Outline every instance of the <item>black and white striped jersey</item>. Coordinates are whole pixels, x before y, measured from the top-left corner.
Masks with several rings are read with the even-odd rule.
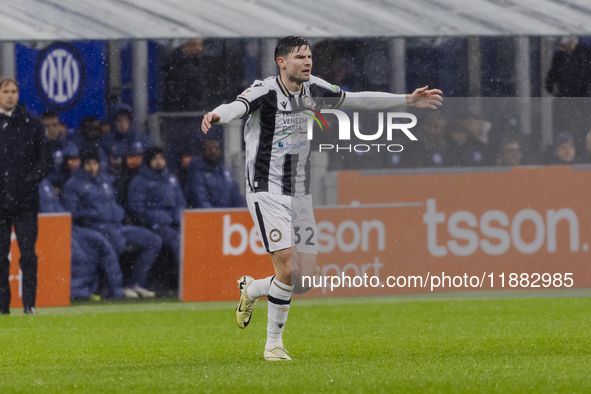
[[[275,194],[298,196],[310,194],[310,142],[307,137],[308,122],[314,122],[311,109],[318,110],[320,106],[335,108],[341,104],[346,94],[340,88],[314,76],[310,76],[310,80],[302,84],[301,92],[294,93],[287,90],[280,76],[255,81],[253,85],[239,95],[237,100],[245,105],[247,118],[245,129],[247,186],[251,192],[267,192]],[[330,104],[322,103],[323,99],[331,99]]]

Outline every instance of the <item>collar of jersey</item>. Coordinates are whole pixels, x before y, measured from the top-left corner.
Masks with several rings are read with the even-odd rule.
[[[277,83],[281,90],[284,95],[289,98],[292,97],[294,97],[288,90],[284,84],[282,80],[280,75],[278,75],[276,79]],[[303,96],[305,95],[304,85],[302,82],[302,86],[300,94]]]

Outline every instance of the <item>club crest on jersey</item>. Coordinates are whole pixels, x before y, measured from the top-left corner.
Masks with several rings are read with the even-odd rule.
[[[309,108],[315,107],[314,106],[315,104],[312,98],[308,96],[303,96],[303,99],[302,99],[304,107]]]
[[[269,236],[270,240],[273,242],[278,242],[282,239],[282,235],[280,231],[278,229],[274,229],[270,231]]]

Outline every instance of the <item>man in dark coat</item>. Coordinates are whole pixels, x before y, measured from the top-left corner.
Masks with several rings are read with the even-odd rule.
[[[162,70],[164,77],[164,94],[163,107],[164,111],[178,112],[179,111],[196,111],[203,110],[206,104],[204,91],[206,85],[204,68],[202,62],[203,40],[199,39],[191,39],[172,51],[162,64]]]
[[[208,96],[206,75],[207,65],[205,65],[203,56],[204,44],[202,39],[190,39],[174,50],[164,59],[161,68],[163,78],[162,91],[162,109],[166,112],[187,112],[202,111],[207,105]],[[198,128],[197,119],[191,115],[178,117],[164,118],[163,131],[169,169],[176,175],[181,167],[183,156],[192,156],[200,150],[201,142],[200,135],[194,131]]]
[[[560,40],[560,46],[558,51],[554,54],[551,66],[546,79],[546,88],[549,93],[556,97],[588,97],[591,86],[591,50],[576,37],[565,37]]]
[[[561,38],[559,49],[553,56],[551,66],[546,79],[546,90],[555,97],[553,101],[553,126],[555,131],[567,130],[572,133],[576,147],[582,147],[589,122],[588,105],[584,98],[589,96],[591,89],[591,49],[581,42],[576,36]]]
[[[10,251],[12,226],[14,225],[16,237],[21,254],[19,263],[22,273],[22,297],[25,314],[35,314],[35,307],[37,287],[37,256],[35,250],[38,232],[38,218],[39,202],[38,185],[44,177],[48,175],[53,165],[51,151],[41,122],[30,114],[22,104],[18,104],[19,93],[18,84],[15,79],[7,78],[0,81],[0,169],[2,173],[0,182],[0,314],[9,314],[9,307],[11,299],[9,282],[10,262],[8,258]]]

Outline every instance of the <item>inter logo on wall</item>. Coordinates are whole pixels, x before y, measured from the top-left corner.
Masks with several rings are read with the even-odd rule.
[[[106,41],[72,41],[70,42],[56,42],[40,47],[34,44],[26,45],[17,43],[15,46],[17,70],[16,74],[17,80],[20,84],[20,99],[30,111],[37,115],[48,109],[58,112],[61,120],[70,128],[77,128],[83,116],[92,115],[102,119],[106,116],[107,68]]]
[[[35,75],[37,88],[40,96],[47,105],[56,109],[62,110],[66,110],[75,106],[78,102],[84,90],[85,84],[85,66],[82,58],[78,52],[73,46],[63,43],[59,43],[48,47],[40,53],[37,62]]]

